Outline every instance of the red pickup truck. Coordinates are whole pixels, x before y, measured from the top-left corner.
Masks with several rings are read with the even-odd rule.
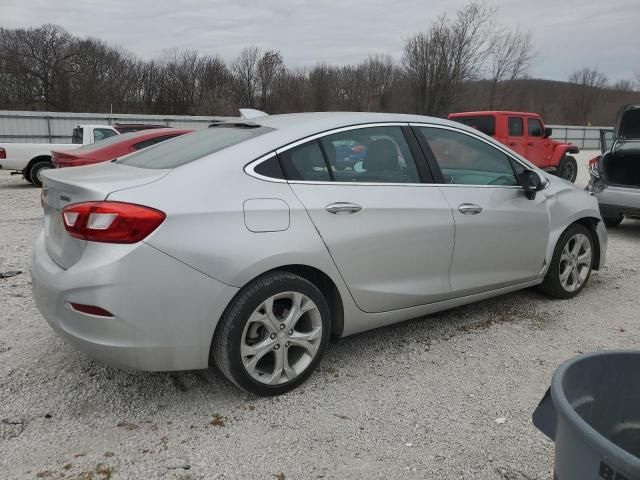
[[[535,113],[504,111],[479,111],[475,112],[463,112],[450,114],[448,118],[475,128],[494,138],[527,159],[536,166],[574,183],[577,175],[577,163],[574,157],[568,154],[574,154],[579,152],[578,147],[570,143],[563,143],[551,139],[552,129],[545,127],[541,116]]]

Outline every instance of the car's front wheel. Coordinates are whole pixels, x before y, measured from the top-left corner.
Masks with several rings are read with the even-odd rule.
[[[574,297],[585,287],[591,273],[594,255],[593,239],[590,231],[582,225],[573,224],[564,231],[556,245],[552,260],[542,285],[542,289],[551,297],[565,299]]]
[[[226,377],[238,386],[252,393],[265,396],[282,394],[298,386],[313,372],[325,351],[330,335],[330,311],[324,296],[314,284],[295,274],[277,271],[263,275],[244,287],[232,302],[221,319],[212,343],[211,355],[216,364]]]

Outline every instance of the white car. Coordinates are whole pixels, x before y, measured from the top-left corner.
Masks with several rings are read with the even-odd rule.
[[[493,139],[459,123],[423,116],[363,113],[317,113],[272,116],[222,123],[104,164],[44,172],[43,196],[45,226],[33,253],[32,279],[35,302],[50,326],[70,343],[95,358],[119,367],[148,370],[202,369],[214,363],[236,385],[260,395],[280,394],[300,384],[316,368],[331,335],[341,337],[536,285],[555,298],[572,298],[587,284],[591,271],[605,264],[607,238],[595,198],[562,179],[546,174]],[[336,146],[353,145],[363,157],[353,169],[335,168]]]

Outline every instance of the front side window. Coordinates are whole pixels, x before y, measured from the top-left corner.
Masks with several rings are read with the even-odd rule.
[[[508,117],[508,136],[520,137],[524,135],[523,120],[521,117]]]
[[[491,115],[479,115],[477,116],[466,116],[452,117],[451,120],[462,123],[466,125],[476,129],[490,136],[494,136],[496,131],[496,125],[495,116]]]
[[[537,119],[533,118],[529,118],[527,122],[528,124],[528,135],[532,137],[541,137],[543,136],[543,132],[542,123]]]
[[[476,185],[514,186],[518,184],[510,159],[506,154],[485,142],[466,134],[446,129],[426,127],[419,127],[418,131],[425,139],[432,152],[444,178],[445,183],[455,184]]]

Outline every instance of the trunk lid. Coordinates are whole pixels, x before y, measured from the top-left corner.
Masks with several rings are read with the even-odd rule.
[[[81,202],[105,200],[112,192],[140,186],[156,181],[166,175],[170,170],[158,170],[137,168],[110,162],[106,162],[97,165],[51,170],[43,172],[42,202],[44,210],[44,228],[46,249],[51,259],[63,269],[67,269],[74,265],[81,257],[87,242],[70,236],[65,229],[62,218],[61,211],[65,206]]]
[[[616,124],[615,136],[617,139],[630,140],[640,140],[640,105],[627,105],[622,108],[618,116]]]

